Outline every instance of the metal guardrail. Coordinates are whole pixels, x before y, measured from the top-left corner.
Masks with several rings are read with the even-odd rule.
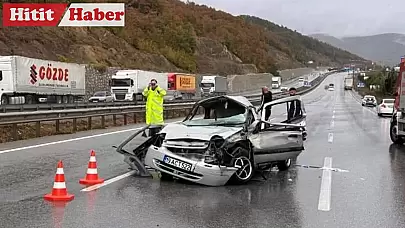
[[[86,130],[94,129],[92,125],[94,118],[99,117],[101,128],[106,128],[106,116],[112,116],[113,126],[117,126],[117,116],[121,116],[124,125],[128,125],[128,119],[131,118],[133,123],[142,122],[144,121],[145,106],[135,106],[107,107],[102,107],[83,109],[52,110],[29,112],[0,113],[0,125],[11,125],[11,136],[12,140],[18,140],[18,125],[20,124],[35,123],[35,137],[41,137],[41,122],[55,122],[56,134],[60,134],[61,130],[60,126],[63,121],[72,120],[72,125],[70,133],[78,132],[78,125],[77,120],[87,118],[87,123]],[[188,113],[195,102],[185,102],[183,103],[177,103],[165,104],[165,109],[164,114],[166,119],[174,118],[184,116]],[[298,95],[306,93],[316,88],[326,77],[336,72],[330,72],[313,80],[310,87],[301,87],[297,88],[297,93]],[[253,95],[251,96],[246,96],[254,105],[259,104],[261,95]],[[277,93],[273,95],[274,99],[280,99],[289,95],[286,93]]]
[[[140,105],[139,106],[145,105],[145,102],[141,101],[137,102],[88,102],[84,103],[62,104],[28,104],[12,105],[8,105],[0,106],[0,113],[19,112],[28,112],[46,110],[58,110],[81,109],[85,109],[101,107],[116,107]],[[194,102],[199,99],[189,99],[187,100],[165,100],[165,104],[183,103],[188,102]]]

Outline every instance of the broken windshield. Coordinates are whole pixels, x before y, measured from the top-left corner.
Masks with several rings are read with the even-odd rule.
[[[193,116],[182,123],[188,126],[214,126],[237,125],[244,124],[246,120],[247,112],[247,108],[239,103],[231,99],[223,98],[216,99],[210,99],[202,103],[192,111],[195,112],[198,110],[203,110],[203,117],[199,119],[194,118]]]

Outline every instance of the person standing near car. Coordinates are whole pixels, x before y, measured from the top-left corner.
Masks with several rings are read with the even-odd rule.
[[[301,114],[302,116],[301,105],[301,104],[299,100],[295,100],[291,102],[290,103],[288,110],[288,120],[290,120],[300,116]],[[291,96],[295,96],[297,91],[296,92],[296,88],[292,87],[289,90],[289,95]]]
[[[273,100],[272,93],[269,89],[268,87],[263,87],[262,89],[261,104],[259,110],[259,111],[262,110],[265,104],[272,101]],[[265,119],[267,122],[271,114],[271,106],[267,106],[265,109]]]
[[[301,103],[299,100],[295,100],[289,103],[291,104],[288,107],[288,122],[289,122],[294,119],[302,116],[303,114],[302,110]],[[291,96],[295,96],[297,91],[296,88],[292,87],[289,90],[289,95]],[[306,140],[307,135],[306,128],[303,128],[303,140]]]
[[[147,99],[146,104],[146,115],[145,117],[147,126],[148,125],[154,125],[161,126],[164,124],[163,113],[163,106],[164,96],[166,95],[166,91],[159,86],[156,79],[152,79],[149,84],[144,90],[142,94]]]

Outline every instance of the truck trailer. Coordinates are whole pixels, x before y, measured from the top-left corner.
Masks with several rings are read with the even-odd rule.
[[[353,86],[353,78],[352,76],[348,76],[344,78],[344,90],[352,90]]]
[[[206,97],[222,95],[226,95],[228,90],[228,86],[227,79],[226,77],[218,76],[206,75],[208,76],[202,76],[201,85],[200,83],[201,91],[201,95],[202,97]]]
[[[151,79],[156,79],[159,86],[163,89],[167,90],[168,84],[168,80],[167,73],[161,73],[149,71],[137,70],[120,70],[112,75],[112,79],[110,80],[111,92],[114,98],[114,101],[140,101],[144,100],[142,93],[145,88],[149,85]]]
[[[38,59],[19,56],[0,56],[0,96],[2,105],[13,104],[22,104],[49,103],[73,103],[84,98],[85,94],[85,65]]]
[[[195,96],[196,90],[196,76],[195,74],[175,73],[168,73],[168,95],[172,96],[174,100],[175,99],[191,99]]]
[[[405,141],[405,83],[401,81],[405,79],[405,57],[401,58],[400,66],[397,78],[396,85],[395,100],[394,105],[393,114],[390,121],[390,137],[393,143],[398,144],[403,144]]]

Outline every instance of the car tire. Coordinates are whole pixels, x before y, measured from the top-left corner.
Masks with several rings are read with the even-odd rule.
[[[366,106],[363,104],[362,102],[362,106]]]
[[[396,134],[397,123],[396,122],[392,122],[394,123],[391,123],[390,128],[390,135],[391,141],[395,144],[404,144],[405,140],[404,137],[401,137]]]
[[[292,159],[288,159],[284,161],[281,161],[277,162],[277,166],[279,170],[280,171],[284,171],[288,170],[291,166],[292,162]]]
[[[382,113],[378,113],[376,114],[380,117],[382,117]]]
[[[234,174],[231,179],[233,183],[238,184],[244,184],[248,182],[254,175],[255,171],[254,164],[250,158],[249,160],[249,153],[246,149],[242,148],[240,149],[244,151],[236,158],[235,158],[233,163],[235,167],[239,167],[239,168]]]

